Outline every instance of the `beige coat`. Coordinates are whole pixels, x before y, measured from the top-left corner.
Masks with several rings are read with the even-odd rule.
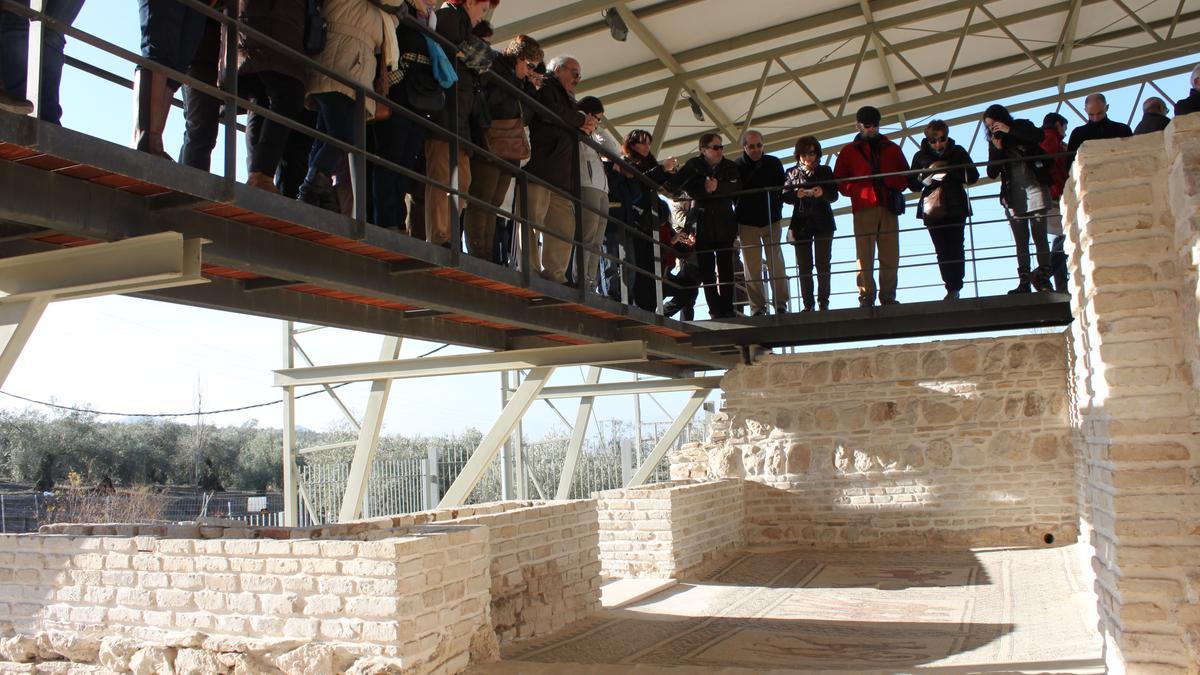
[[[367,0],[325,0],[325,16],[329,27],[326,47],[313,58],[331,70],[336,71],[367,88],[371,88],[376,77],[378,54],[384,54],[387,67],[394,68],[398,65],[399,55],[396,38],[397,18],[373,5]],[[319,72],[314,72],[309,76],[308,95],[329,92],[341,93],[351,98],[355,97],[354,89]],[[366,102],[367,116],[373,118],[375,102],[369,97]],[[392,6],[404,5],[404,0],[380,0],[381,4]],[[309,108],[314,107],[310,99]]]

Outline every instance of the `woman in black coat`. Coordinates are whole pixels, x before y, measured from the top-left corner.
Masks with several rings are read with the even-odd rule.
[[[696,253],[710,318],[715,319],[734,317],[734,274],[736,251],[734,244],[738,233],[734,210],[734,199],[731,195],[740,189],[740,173],[736,164],[724,157],[722,137],[715,133],[707,133],[701,136],[699,143],[700,156],[689,160],[676,175],[667,181],[668,191],[684,190],[693,198],[694,204],[689,215],[689,222],[696,232]]]
[[[817,306],[822,312],[829,309],[832,241],[836,227],[831,205],[839,196],[832,168],[819,162],[823,152],[819,142],[813,135],[798,139],[795,149],[796,165],[788,171],[782,197],[784,203],[794,205],[789,232],[795,248],[804,311],[811,311]],[[817,291],[814,303],[813,263],[816,267]]]
[[[1039,291],[1053,290],[1048,282],[1050,250],[1047,235],[1046,213],[1051,204],[1048,186],[1050,182],[1049,171],[1053,160],[1025,160],[1043,154],[1040,144],[1044,139],[1044,134],[1027,119],[1013,119],[1005,107],[994,103],[985,111],[983,122],[988,131],[989,149],[989,162],[987,171],[989,178],[1001,177],[1000,201],[1004,205],[1016,245],[1019,285],[1008,293],[1028,293],[1035,282]],[[1034,242],[1040,274],[1034,275],[1031,270],[1029,242],[1031,235]]]
[[[910,188],[921,195],[916,216],[923,220],[931,238],[946,291],[945,300],[958,299],[965,277],[965,252],[964,248],[965,220],[972,214],[965,186],[978,182],[979,173],[967,151],[948,137],[948,127],[944,121],[934,119],[924,129],[925,138],[910,163],[913,170],[930,170],[909,176]],[[944,167],[962,167],[948,170]]]

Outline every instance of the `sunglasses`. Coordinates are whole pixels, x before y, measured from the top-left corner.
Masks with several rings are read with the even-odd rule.
[[[717,151],[722,151],[725,146],[722,144],[718,144],[714,145],[706,146],[707,149]]]

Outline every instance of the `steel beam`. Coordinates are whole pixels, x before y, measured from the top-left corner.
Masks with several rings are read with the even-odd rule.
[[[363,499],[367,491],[368,481],[378,447],[380,432],[389,397],[392,379],[384,378],[372,382],[356,445],[339,514],[339,522],[347,522],[358,519],[361,515]],[[383,338],[380,354],[380,361],[395,360],[399,358],[402,341],[400,338],[388,336]]]
[[[284,526],[296,528],[299,524],[299,503],[300,477],[296,459],[295,402],[295,387],[284,387],[282,401],[282,476],[284,500]],[[283,334],[283,364],[286,369],[294,366],[293,335],[293,325],[291,321],[282,322]]]
[[[50,301],[49,296],[39,296],[28,299],[9,303],[0,303],[0,376],[0,387],[2,387]]]
[[[581,385],[571,385],[545,388],[538,397],[542,399],[615,396],[620,395],[649,394],[686,391],[709,390],[719,387],[722,378],[718,376],[661,380],[641,380],[598,384],[591,382]]]
[[[494,458],[504,441],[511,433],[555,370],[554,366],[534,367],[509,399],[496,422],[484,437],[438,505],[439,509],[459,507],[471,493]]]
[[[590,419],[594,401],[594,397],[585,395],[580,400],[575,423],[571,428],[572,434],[565,452],[564,462],[556,494],[554,499],[563,500],[568,499],[583,442]],[[598,367],[589,367],[585,380],[585,386],[596,386],[599,382],[602,369]],[[544,397],[546,388],[542,392]]]
[[[679,414],[632,476],[626,487],[633,487],[641,485],[647,480],[661,459],[670,448],[709,395],[712,389],[702,389],[694,392]]]
[[[394,379],[504,371],[548,366],[591,365],[644,361],[647,357],[645,344],[637,341],[625,341],[596,345],[584,345],[485,353],[455,355],[391,361],[378,361],[303,368],[294,368],[275,371],[274,386],[302,386],[385,379]]]

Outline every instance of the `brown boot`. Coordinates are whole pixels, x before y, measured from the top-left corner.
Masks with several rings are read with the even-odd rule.
[[[263,173],[250,171],[246,183],[249,186],[253,187],[276,194],[280,192],[274,183],[273,177]]]
[[[164,150],[162,137],[170,107],[172,96],[165,76],[148,69],[137,68],[134,77],[134,111],[135,121],[132,148],[167,159],[172,159]]]

